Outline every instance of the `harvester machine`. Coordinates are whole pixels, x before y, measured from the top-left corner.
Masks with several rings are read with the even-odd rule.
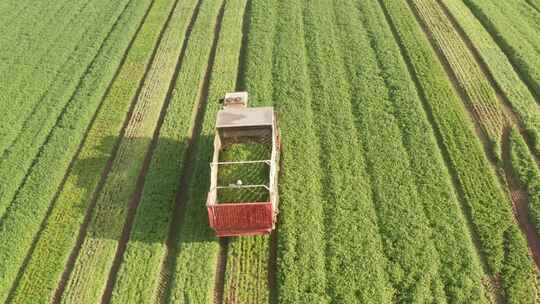
[[[218,112],[216,121],[213,158],[210,164],[211,170],[211,182],[206,204],[208,211],[209,223],[219,237],[269,234],[275,227],[278,211],[278,169],[280,150],[280,138],[276,114],[273,107],[248,107],[248,92],[227,93],[221,100],[221,108]]]

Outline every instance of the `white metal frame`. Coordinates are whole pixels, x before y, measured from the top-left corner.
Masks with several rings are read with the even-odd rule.
[[[217,189],[236,188],[264,188],[269,191],[270,203],[271,201],[273,209],[277,214],[277,203],[278,205],[276,180],[277,174],[277,165],[278,149],[276,140],[278,133],[275,115],[273,118],[273,125],[271,126],[272,132],[272,144],[271,159],[267,160],[245,161],[241,161],[219,162],[219,152],[221,148],[221,140],[218,133],[215,135],[213,160],[210,164],[211,172],[211,182],[210,189],[207,201],[207,206],[216,205],[217,203]],[[217,182],[217,178],[220,165],[247,164],[251,163],[265,163],[270,166],[269,179],[269,184],[267,185],[262,184],[258,185],[237,185],[219,186]]]

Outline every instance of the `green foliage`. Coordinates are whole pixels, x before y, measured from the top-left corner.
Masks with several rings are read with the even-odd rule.
[[[225,276],[224,297],[224,303],[246,304],[259,303],[271,303],[269,300],[268,271],[269,237],[265,236],[247,237],[242,237],[232,238],[229,244]]]
[[[246,163],[244,164],[227,164],[219,165],[218,174],[218,186],[225,186],[238,185],[238,181],[243,185],[269,185],[270,166],[265,163]],[[219,161],[223,162],[232,161],[257,161],[270,159],[271,148],[271,144],[266,143],[248,142],[242,143],[233,143],[223,147],[219,155]],[[255,188],[226,188],[218,189],[217,198],[218,202],[228,203],[247,202],[262,202],[269,201],[269,193],[265,188],[261,187]]]
[[[506,251],[505,260],[502,271],[504,278],[503,283],[503,287],[506,294],[507,303],[517,304],[528,303],[537,303],[536,284],[536,271],[531,262],[531,258],[527,255],[522,253],[528,251],[527,243],[517,225],[512,225],[506,232],[506,240],[505,247]]]
[[[211,47],[214,37],[214,31],[220,3],[209,3],[201,8],[188,42],[185,56],[182,62],[167,111],[162,125],[146,178],[140,204],[135,217],[134,224],[121,267],[118,274],[111,302],[116,303],[151,302],[156,299],[159,284],[160,274],[166,252],[165,240],[167,238],[177,191],[189,191],[185,189],[179,189],[186,151],[194,117],[193,113],[197,110],[197,101],[200,97],[202,84],[204,79]],[[199,228],[207,226],[207,222],[200,222]],[[215,102],[209,101],[212,106]]]
[[[467,35],[474,43],[475,47],[482,59],[488,67],[494,78],[497,83],[510,102],[513,110],[517,113],[518,118],[523,122],[528,134],[531,138],[535,147],[537,153],[540,153],[540,107],[527,87],[521,80],[518,73],[514,70],[509,60],[482,25],[461,1],[443,1],[447,8],[459,23],[461,27]]]
[[[360,54],[350,51],[347,55],[349,63],[349,75],[363,75],[358,77],[350,77],[358,101],[357,112],[360,119],[360,130],[368,130],[361,135],[366,144],[368,162],[372,162],[372,180],[376,180],[390,171],[408,176],[405,181],[398,181],[402,185],[411,184],[412,190],[407,191],[413,198],[416,191],[416,198],[401,202],[384,193],[391,191],[397,193],[399,197],[404,197],[397,186],[391,186],[395,181],[384,181],[379,193],[388,199],[378,202],[379,210],[404,208],[394,215],[396,224],[392,225],[392,220],[383,219],[379,221],[389,223],[383,226],[397,226],[401,223],[423,223],[431,234],[436,251],[434,264],[439,263],[435,274],[444,286],[444,296],[448,302],[459,303],[486,302],[480,282],[482,272],[469,235],[460,205],[453,191],[453,186],[437,145],[436,139],[421,100],[417,92],[397,43],[383,11],[376,2],[366,2],[357,4],[360,11],[360,17],[344,18],[341,33],[348,49],[369,49],[369,44],[374,49]],[[410,249],[416,245],[409,245],[401,252],[386,251],[392,256],[406,256],[393,259],[406,265],[414,251]],[[382,239],[404,238],[412,233],[402,229],[393,229],[397,231],[386,232]],[[339,15],[348,16],[351,9],[343,4]],[[399,294],[415,297],[414,292],[406,292],[399,290]],[[396,138],[402,138],[395,144],[388,144]],[[365,34],[357,33],[364,28]],[[388,161],[388,156],[397,158]],[[455,263],[458,256],[461,263]],[[417,297],[424,296],[419,291]],[[384,214],[393,214],[386,210]],[[407,214],[408,211],[418,215]],[[364,36],[364,39],[353,38]],[[423,212],[425,219],[420,216]],[[394,123],[397,127],[391,127]]]
[[[213,291],[218,248],[218,244],[213,232],[209,229],[207,210],[204,203],[209,188],[210,162],[212,158],[214,127],[218,105],[216,101],[226,93],[234,90],[237,77],[239,56],[242,37],[242,26],[246,0],[228,0],[224,5],[224,13],[216,49],[215,59],[211,73],[210,83],[202,130],[195,143],[195,158],[193,162],[193,176],[189,178],[188,198],[185,204],[185,215],[179,228],[178,250],[175,254],[175,264],[172,270],[172,280],[166,303],[209,303],[213,297]]]
[[[62,298],[62,303],[96,303],[102,295],[108,276],[125,223],[127,211],[131,202],[134,197],[140,173],[145,158],[150,151],[150,143],[158,126],[158,122],[183,44],[183,38],[186,32],[195,5],[193,1],[178,3],[174,9],[170,20],[156,51],[156,55],[149,69],[136,101],[132,115],[120,140],[117,153],[102,189],[98,196],[85,239],[81,247],[71,275]]]
[[[499,102],[495,91],[491,86],[474,57],[448,19],[436,1],[426,0],[414,0],[410,2],[412,7],[418,14],[429,31],[436,48],[440,50],[451,69],[457,80],[457,85],[466,97],[463,101],[470,110],[472,115],[471,119],[478,121],[478,125],[486,137],[487,144],[490,151],[498,160],[502,159],[501,155],[502,131],[508,122]]]
[[[41,303],[46,302],[50,299],[66,263],[69,254],[75,243],[77,234],[87,209],[92,199],[102,173],[111,155],[132,100],[143,77],[150,60],[153,49],[156,45],[160,31],[173,4],[173,0],[155,2],[131,46],[126,58],[106,96],[94,121],[85,138],[82,148],[74,162],[48,219],[36,242],[35,247],[15,291],[12,303]],[[142,3],[137,15],[139,19],[148,8],[149,2]],[[128,33],[122,33],[127,37],[133,37],[134,25]]]
[[[367,124],[357,125],[368,116],[377,119],[377,114],[369,112],[369,105],[361,112],[367,116],[359,116],[356,106],[365,107],[357,101],[351,102],[351,89],[346,75],[352,72],[344,69],[344,63],[340,53],[341,49],[334,37],[340,33],[335,27],[334,21],[337,17],[327,12],[333,9],[332,4],[326,4],[322,1],[306,1],[304,8],[304,22],[309,73],[311,80],[312,104],[316,133],[320,139],[321,149],[320,163],[324,173],[322,177],[325,205],[325,224],[327,245],[326,252],[326,269],[328,281],[328,292],[334,303],[372,302],[377,303],[390,301],[393,296],[391,288],[400,288],[404,293],[410,286],[391,285],[395,272],[387,276],[385,272],[390,269],[405,273],[409,272],[417,278],[418,294],[430,292],[422,288],[437,280],[433,274],[433,270],[436,266],[432,258],[433,251],[432,242],[426,239],[422,224],[412,226],[400,224],[425,244],[414,248],[416,252],[410,254],[409,266],[389,258],[393,253],[383,251],[392,247],[401,250],[407,239],[393,239],[392,243],[388,234],[397,231],[392,222],[396,219],[390,210],[404,212],[397,206],[411,198],[406,194],[400,198],[398,193],[386,192],[380,187],[387,179],[376,170],[386,165],[380,164],[373,168],[374,159],[366,151],[368,144],[363,140],[368,130],[362,130]],[[405,192],[410,189],[411,183],[406,182],[401,189]],[[396,206],[385,205],[384,201],[392,201]],[[405,181],[398,177],[393,180],[399,183]],[[416,219],[424,219],[421,211]],[[387,161],[395,161],[394,157],[388,156]],[[386,189],[396,189],[389,184]],[[372,100],[379,104],[381,100]]]
[[[45,216],[52,200],[79,145],[82,140],[96,110],[102,99],[108,84],[114,76],[120,61],[148,5],[148,2],[131,2],[120,18],[102,47],[91,68],[82,80],[81,85],[50,135],[46,144],[42,147],[33,167],[0,225],[0,300],[4,301],[24,259]],[[63,262],[48,256],[50,243],[46,243],[45,249],[36,247],[37,252],[45,252],[42,256],[36,255],[41,262],[60,269],[64,266]],[[54,282],[48,281],[48,273],[46,269],[39,275],[30,275],[37,287],[43,282],[43,287],[50,291],[56,287]],[[32,302],[36,293],[48,299],[49,294],[31,290],[28,294],[30,301],[24,297],[20,301],[24,303]],[[24,274],[20,281],[22,285],[27,278]],[[26,290],[19,296],[27,296]],[[63,221],[63,213],[59,217]],[[16,294],[15,300],[19,299]]]
[[[0,122],[0,155],[2,155],[24,129],[28,118],[33,116],[37,106],[45,96],[53,94],[61,94],[65,86],[69,88],[66,94],[72,94],[78,82],[85,69],[89,64],[102,42],[103,38],[84,52],[82,47],[89,42],[83,35],[93,35],[100,31],[106,31],[111,28],[104,25],[106,15],[119,12],[124,2],[119,2],[111,7],[103,7],[112,3],[97,2],[92,5],[85,1],[68,1],[62,0],[51,3],[39,2],[23,8],[19,15],[0,29],[0,35],[2,42],[0,46],[0,52],[7,56],[0,61],[0,77],[4,78],[0,100],[0,107],[6,115]],[[70,96],[60,100],[56,100],[60,107],[69,100]],[[66,69],[74,65],[79,66],[71,73],[66,73]],[[106,10],[110,10],[107,14],[103,14]],[[54,85],[54,91],[49,90]],[[57,115],[51,115],[54,120]]]
[[[405,55],[417,77],[419,85],[426,98],[428,113],[432,115],[436,130],[449,160],[449,168],[463,197],[467,214],[474,231],[478,235],[481,246],[481,254],[485,256],[491,274],[501,273],[507,295],[513,295],[520,294],[512,292],[511,287],[519,283],[513,280],[517,277],[528,277],[529,271],[513,274],[509,272],[511,261],[508,257],[517,257],[529,261],[522,266],[529,269],[532,265],[527,253],[519,243],[524,238],[519,235],[513,238],[506,238],[507,230],[515,228],[508,200],[503,195],[494,173],[483,153],[481,145],[474,134],[473,127],[466,117],[459,100],[453,91],[442,67],[410,10],[405,3],[388,0],[383,0],[392,21],[395,25],[399,38],[399,42],[405,50]],[[522,299],[506,298],[517,302]],[[533,287],[530,292],[535,292]]]
[[[280,2],[276,1],[257,0],[251,2],[249,13],[249,30],[246,49],[245,70],[242,75],[243,84],[250,94],[250,102],[256,105],[269,105],[273,102],[277,112],[282,139],[281,165],[279,181],[280,200],[278,222],[278,238],[277,285],[272,291],[271,300],[283,303],[327,303],[324,251],[323,208],[320,179],[321,169],[318,164],[319,148],[319,140],[315,134],[309,82],[307,74],[301,6],[293,1]]]
[[[540,96],[540,35],[539,31],[534,29],[519,13],[516,16],[515,8],[524,5],[523,1],[501,1],[477,0],[462,0],[470,8],[472,12],[481,22],[505,53],[508,58],[520,74],[522,78],[527,84],[538,100]]]
[[[57,125],[59,117],[65,112],[70,103],[75,102],[72,97],[81,85],[80,80],[89,69],[99,51],[100,47],[109,34],[115,23],[128,1],[117,1],[113,2],[101,0],[94,4],[93,10],[85,11],[84,17],[78,17],[72,27],[84,27],[86,32],[67,32],[68,36],[64,37],[65,45],[61,43],[57,45],[59,49],[52,64],[62,66],[57,73],[46,73],[47,79],[54,75],[54,81],[48,83],[46,79],[39,78],[40,73],[33,74],[32,80],[35,84],[35,89],[45,91],[38,94],[29,90],[25,90],[25,94],[32,94],[24,97],[17,111],[19,115],[28,114],[23,120],[24,124],[19,131],[11,131],[11,127],[16,129],[17,123],[10,120],[18,115],[5,115],[5,119],[0,120],[7,125],[0,128],[6,132],[6,136],[0,136],[0,149],[3,153],[0,158],[0,216],[2,216],[10,204],[38,154],[42,145],[47,142],[51,130]],[[37,99],[35,108],[26,109],[23,105],[33,99]],[[2,150],[3,140],[9,140],[10,135],[14,135],[13,141],[6,145],[6,151]],[[18,98],[7,95],[9,103],[19,103]],[[45,59],[40,69],[48,69],[49,62]],[[74,49],[71,51],[67,44]],[[75,45],[72,40],[78,41]]]
[[[525,142],[518,132],[513,129],[510,135],[510,150],[511,162],[514,173],[518,178],[522,186],[528,192],[528,201],[529,217],[535,226],[537,233],[540,233],[540,171],[534,157],[531,155]]]

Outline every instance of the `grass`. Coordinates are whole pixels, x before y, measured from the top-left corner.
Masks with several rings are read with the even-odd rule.
[[[158,46],[154,60],[151,64],[137,100],[131,117],[120,140],[117,153],[102,189],[97,198],[96,205],[91,218],[85,240],[82,245],[61,301],[63,303],[97,302],[102,296],[121,236],[129,206],[135,192],[145,156],[150,152],[150,144],[158,124],[158,120],[172,79],[182,46],[183,39],[194,7],[192,2],[182,2],[174,10],[170,21]]]
[[[184,206],[185,212],[176,242],[176,249],[173,253],[175,262],[171,269],[171,279],[165,301],[167,303],[209,303],[213,297],[213,292],[216,264],[219,246],[214,234],[208,226],[208,215],[204,203],[209,187],[210,162],[212,158],[214,127],[218,105],[217,100],[235,88],[242,34],[243,15],[246,4],[246,0],[228,0],[224,5],[224,11],[215,56],[215,60],[212,65],[208,96],[201,133],[195,142],[195,158],[193,162],[193,170],[194,174],[190,179],[187,200]]]
[[[532,261],[527,253],[525,240],[522,235],[516,233],[517,225],[513,220],[509,201],[504,196],[498,184],[497,179],[484,154],[480,143],[474,134],[473,127],[468,119],[459,99],[448,80],[442,67],[406,3],[384,0],[384,5],[397,31],[399,42],[405,51],[405,56],[417,78],[419,88],[425,97],[426,107],[434,123],[434,127],[440,139],[443,152],[448,159],[449,170],[453,177],[463,200],[467,216],[480,245],[480,252],[485,258],[488,271],[492,274],[501,274],[507,301],[528,303],[534,295],[536,290],[533,280],[534,272]]]
[[[126,58],[108,92],[94,121],[87,134],[82,147],[69,172],[61,192],[60,192],[49,217],[40,233],[30,259],[25,267],[11,303],[39,303],[48,301],[52,296],[65,265],[69,254],[75,243],[79,229],[107,163],[113,152],[116,140],[138,87],[143,77],[150,60],[153,49],[157,43],[159,33],[173,4],[173,0],[154,2],[146,19],[127,54]],[[148,7],[150,2],[141,3],[139,17]],[[125,35],[131,38],[134,29]]]
[[[513,109],[525,127],[528,135],[532,140],[537,153],[540,153],[540,107],[536,102],[534,97],[527,87],[521,80],[519,75],[513,68],[509,60],[489,34],[466,6],[462,2],[456,1],[443,1],[444,4],[456,19],[470,40],[474,41],[475,47],[482,59],[488,67],[496,82],[510,102]]]
[[[47,143],[42,147],[33,167],[0,225],[0,254],[2,262],[0,266],[0,300],[5,300],[22,263],[47,212],[50,203],[58,189],[72,158],[85,134],[87,128],[105,92],[107,86],[113,76],[134,32],[146,8],[146,2],[137,2],[136,6],[133,2],[120,18],[116,26],[101,48],[99,54],[65,112],[60,118],[59,122],[50,135]]]

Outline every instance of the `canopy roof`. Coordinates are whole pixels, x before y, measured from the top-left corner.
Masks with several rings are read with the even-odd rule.
[[[273,116],[274,114],[273,107],[255,107],[251,108],[245,107],[231,107],[219,111],[217,115],[217,120],[216,127],[219,128],[240,127],[249,126],[262,126],[266,125],[271,126],[273,123]]]

